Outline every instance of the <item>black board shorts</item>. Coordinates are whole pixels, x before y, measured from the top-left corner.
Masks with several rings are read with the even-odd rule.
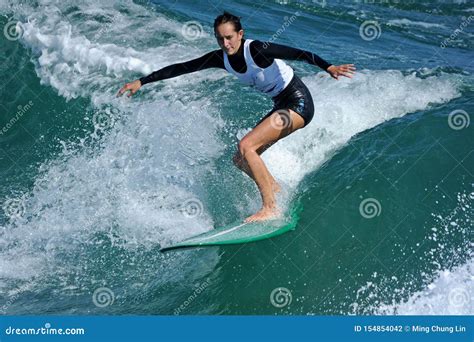
[[[295,74],[286,88],[276,96],[272,98],[274,103],[272,110],[263,117],[258,123],[259,124],[276,111],[281,110],[286,110],[290,109],[299,114],[304,120],[304,127],[312,120],[314,113],[314,105],[312,97],[309,90],[299,77]]]

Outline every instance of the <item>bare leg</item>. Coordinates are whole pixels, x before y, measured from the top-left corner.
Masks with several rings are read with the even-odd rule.
[[[235,166],[245,173],[251,178],[255,181],[255,179],[251,171],[247,162],[240,153],[240,151],[238,151],[234,154],[233,161]],[[275,193],[279,192],[282,188],[272,176],[272,187]],[[258,155],[260,155],[266,150],[274,144],[272,143],[265,146],[263,146],[256,151]]]
[[[275,198],[275,190],[274,184],[277,184],[265,165],[258,152],[259,149],[265,146],[270,145],[300,128],[304,127],[304,121],[302,117],[293,111],[291,109],[286,115],[276,112],[259,124],[239,142],[239,151],[240,155],[247,164],[241,163],[242,168],[256,183],[261,194],[263,204],[262,209],[245,220],[247,222],[259,221],[271,219],[279,214]]]

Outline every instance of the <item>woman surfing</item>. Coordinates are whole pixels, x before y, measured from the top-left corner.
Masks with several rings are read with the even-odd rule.
[[[262,208],[256,213],[246,218],[245,222],[263,221],[278,217],[280,213],[274,195],[281,188],[268,170],[260,155],[274,143],[309,124],[314,114],[314,106],[310,92],[294,71],[283,59],[304,61],[317,66],[326,71],[337,80],[340,76],[351,77],[356,72],[353,63],[336,66],[327,62],[317,55],[310,52],[278,44],[246,39],[240,22],[240,18],[225,11],[214,20],[214,32],[220,49],[212,51],[194,60],[170,65],[132,82],[125,84],[118,92],[119,96],[127,92],[129,97],[134,94],[145,84],[158,81],[209,68],[221,68],[236,76],[240,81],[271,97],[274,103],[273,109],[258,122],[253,129],[240,140],[232,162],[255,181],[262,198]]]

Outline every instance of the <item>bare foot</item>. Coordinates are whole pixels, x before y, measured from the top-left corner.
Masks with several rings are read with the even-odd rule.
[[[245,223],[261,221],[264,221],[276,218],[281,214],[278,208],[274,207],[276,208],[263,208],[259,211],[253,215],[250,216],[244,220]]]

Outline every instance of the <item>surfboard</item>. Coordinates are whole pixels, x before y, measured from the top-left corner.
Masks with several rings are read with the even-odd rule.
[[[247,243],[270,238],[277,236],[294,229],[296,227],[299,217],[294,210],[291,215],[285,218],[274,219],[267,221],[247,223],[240,221],[218,228],[212,230],[171,245],[160,248],[160,252],[183,248],[210,246]]]

